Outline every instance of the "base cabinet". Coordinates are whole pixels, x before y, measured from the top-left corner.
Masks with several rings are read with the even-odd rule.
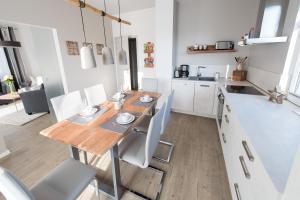
[[[195,84],[195,88],[194,107],[194,112],[201,115],[201,114],[206,115],[210,115],[213,113],[215,90],[215,84],[210,82],[196,82]]]
[[[230,187],[233,200],[280,200],[281,194],[277,190],[259,158],[255,150],[243,129],[240,125],[238,119],[235,115],[228,102],[225,102],[223,113],[223,117],[222,124],[219,135],[222,146]]]
[[[176,80],[172,80],[172,88],[174,91],[174,99],[172,107],[174,111],[197,115],[209,117],[213,117],[215,114],[215,109],[214,109],[216,101],[215,100],[215,94],[216,82],[200,81],[192,81]]]
[[[173,106],[172,104],[173,109],[189,112],[193,112],[194,106],[193,108],[194,100],[194,83],[189,81],[173,81],[172,86],[173,91],[174,89],[174,95]]]

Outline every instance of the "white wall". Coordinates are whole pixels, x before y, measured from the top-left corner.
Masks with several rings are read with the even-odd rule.
[[[171,92],[171,80],[173,73],[173,64],[174,32],[174,0],[155,0],[155,40],[156,38],[155,47],[156,55],[155,57],[156,61],[155,68],[156,72],[156,76],[158,79],[158,91],[164,95],[162,99]]]
[[[81,47],[81,41],[83,41],[83,36],[81,27],[80,14],[79,9],[70,5],[65,1],[59,0],[42,0],[44,1],[34,0],[21,1],[15,0],[4,0],[1,2],[0,13],[0,20],[5,20],[11,22],[23,23],[28,24],[52,28],[57,30],[59,44],[62,57],[62,62],[63,68],[62,72],[65,79],[66,90],[71,91],[83,88],[100,82],[104,83],[105,88],[109,96],[111,94],[116,90],[115,66],[102,66],[100,56],[97,57],[97,68],[88,70],[82,70],[80,67],[80,56],[71,56],[67,55],[67,51],[65,43],[66,40],[70,40],[79,41]],[[103,32],[100,21],[101,17],[92,13],[84,11],[84,15],[86,24],[86,28],[88,41],[92,41],[94,43],[103,43]],[[111,22],[107,20],[106,23],[107,27],[108,45],[112,47],[112,37]]]
[[[224,67],[228,64],[235,64],[234,56],[247,56],[249,53],[249,49],[238,47],[237,42],[243,34],[249,32],[251,27],[255,26],[258,8],[259,6],[259,0],[228,0],[224,1],[216,0],[178,0],[178,5],[176,11],[176,19],[177,23],[176,28],[176,61],[175,63],[178,67],[180,64],[207,65],[224,65]],[[199,44],[215,44],[216,41],[221,41],[224,40],[231,40],[236,42],[235,46],[239,52],[233,53],[201,54],[190,55],[186,53],[187,47],[196,43]]]
[[[288,42],[284,43],[272,44],[267,44],[255,45],[250,47],[250,56],[248,73],[248,77],[249,81],[250,81],[264,89],[272,89],[279,83],[281,74],[282,74],[285,64],[287,56],[288,49],[290,44],[290,39],[292,35],[297,14],[299,8],[300,0],[290,0],[287,13],[286,19],[284,24],[283,33],[284,36],[288,36],[289,38]]]
[[[133,24],[130,26],[126,25],[122,25],[122,35],[124,36],[123,40],[127,37],[132,37],[136,38],[137,42],[137,51],[138,71],[141,72],[146,77],[155,77],[155,68],[144,68],[144,58],[147,56],[144,53],[144,43],[149,42],[155,42],[155,17],[154,19],[155,12],[155,8],[149,8],[145,9],[121,14],[121,18],[123,18],[131,22]],[[119,29],[119,24],[114,22],[113,21],[112,26],[113,34],[114,38],[120,36]],[[124,40],[123,43],[127,43]],[[154,55],[155,58],[155,52]]]

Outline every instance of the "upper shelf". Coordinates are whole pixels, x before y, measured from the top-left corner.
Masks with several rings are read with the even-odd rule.
[[[287,42],[288,38],[287,36],[283,36],[281,37],[264,38],[255,38],[247,39],[244,41],[239,41],[238,44],[240,46],[250,45],[263,44],[280,43],[282,43]]]
[[[216,49],[215,45],[207,45],[207,49],[203,50],[205,49],[199,50],[193,50],[193,48],[192,47],[188,47],[187,49],[187,53],[189,54],[193,54],[208,53],[221,53],[236,52],[236,49]]]

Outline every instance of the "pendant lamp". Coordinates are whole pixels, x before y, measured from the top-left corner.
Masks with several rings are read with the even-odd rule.
[[[104,6],[105,12],[102,12],[102,22],[104,33],[105,45],[103,49],[102,48],[102,52],[103,64],[105,65],[109,65],[114,64],[114,61],[112,51],[107,45],[106,36],[105,23],[104,18],[106,11],[106,1],[104,0]]]
[[[122,26],[120,12],[120,0],[118,0],[119,16],[120,32],[120,44],[121,48],[119,52],[118,53],[118,61],[119,65],[127,65],[127,57],[126,52],[123,48],[122,41],[122,30],[121,28]]]
[[[84,37],[84,43],[80,50],[81,64],[82,69],[86,69],[95,68],[96,66],[96,62],[95,57],[93,52],[93,48],[89,45],[87,45],[87,43],[85,29],[84,21],[82,12],[82,8],[86,7],[85,6],[85,0],[83,1],[80,0],[80,6],[79,4],[81,16],[82,26]]]

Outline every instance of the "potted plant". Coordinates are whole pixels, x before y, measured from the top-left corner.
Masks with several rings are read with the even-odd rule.
[[[13,81],[14,83],[13,76],[11,75],[5,75],[3,79],[3,81],[9,88],[9,92],[12,93],[14,92],[14,89],[13,84],[14,86]]]

